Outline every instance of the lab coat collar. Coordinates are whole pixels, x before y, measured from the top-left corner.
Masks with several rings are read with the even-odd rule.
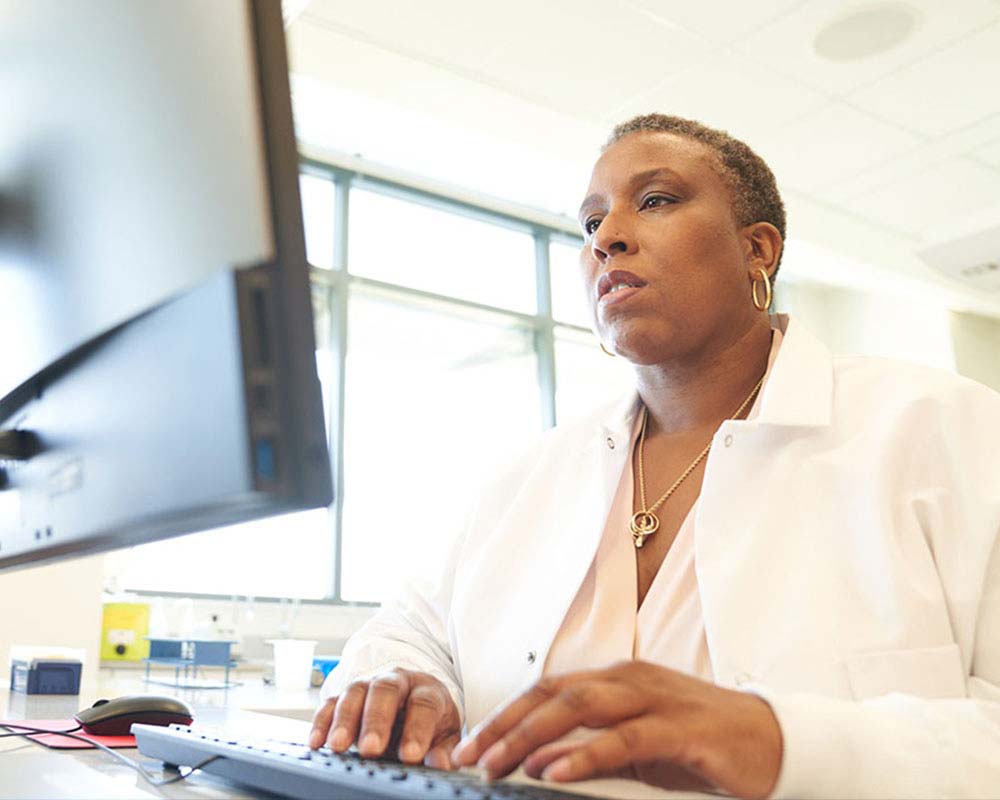
[[[832,356],[828,348],[800,323],[783,314],[771,314],[771,327],[781,330],[783,337],[778,353],[762,392],[759,413],[749,424],[785,426],[826,426],[830,424],[832,408],[833,380]],[[638,394],[634,389],[613,406],[604,417],[600,427],[602,439],[609,438],[614,441],[626,441],[641,403]]]
[[[829,426],[831,422],[833,395],[833,364],[831,351],[801,323],[791,320],[787,314],[774,314],[772,318],[772,327],[777,327],[783,332],[783,339],[770,375],[762,392],[758,424],[789,426]]]

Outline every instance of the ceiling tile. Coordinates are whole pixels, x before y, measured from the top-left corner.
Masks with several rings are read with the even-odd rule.
[[[305,12],[314,22],[321,20],[333,30],[356,39],[433,61],[463,64],[480,57],[503,44],[492,33],[493,27],[504,15],[503,8],[495,4],[458,3],[454,0],[422,0],[418,3],[395,0],[312,0]]]
[[[769,131],[818,109],[827,101],[823,95],[737,54],[719,51],[701,65],[669,79],[652,90],[629,100],[626,104],[614,110],[613,121],[617,122],[635,115],[653,111],[686,117],[726,130],[749,143]]]
[[[393,0],[315,0],[303,16],[347,37],[464,75],[483,83],[582,117],[596,118],[600,111],[637,92],[647,90],[711,50],[706,39],[664,21],[653,21],[648,14],[619,0],[611,9],[607,0],[507,0],[502,4],[460,2],[456,0],[423,0],[419,3],[404,3]]]
[[[876,191],[887,185],[926,171],[940,163],[962,156],[971,155],[989,163],[989,144],[995,142],[1000,136],[1000,113],[948,135],[927,142],[853,176],[848,176],[823,189],[824,199],[835,202],[840,202]],[[1000,152],[998,152],[996,165],[1000,167]],[[988,156],[983,159],[980,154]]]
[[[911,130],[935,137],[973,123],[1000,110],[1000,22],[963,39],[959,42],[848,96],[847,100],[856,106]]]
[[[895,229],[919,236],[933,236],[931,231],[952,229],[965,218],[989,206],[995,206],[1000,195],[1000,172],[966,158],[959,158],[937,165],[931,169],[850,201],[849,208]]]
[[[850,176],[912,148],[922,140],[917,137],[838,103],[830,103],[818,111],[781,127],[756,140],[755,145],[774,170],[780,186],[787,185],[812,193],[821,193],[824,187],[846,176]]]
[[[765,24],[802,0],[756,0],[751,3],[692,3],[685,0],[626,0],[631,4],[646,11],[652,18],[678,25],[717,43],[727,43],[744,36]]]
[[[884,53],[850,61],[834,61],[821,56],[814,50],[813,43],[818,33],[828,25],[855,11],[859,6],[836,0],[811,0],[736,43],[740,51],[780,71],[815,87],[838,94],[863,86],[947,44],[1000,18],[1000,5],[990,0],[908,0],[907,5],[917,13],[917,27],[906,40]]]
[[[521,90],[534,92],[562,111],[598,118],[606,109],[637,93],[648,90],[711,52],[712,45],[701,37],[666,23],[654,21],[640,11],[623,3],[611,4],[606,0],[547,0],[543,4],[531,0],[508,0],[503,5],[505,15],[487,34],[502,45],[480,57],[477,62],[481,71]]]

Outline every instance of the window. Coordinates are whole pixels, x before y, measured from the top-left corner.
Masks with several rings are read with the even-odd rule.
[[[334,239],[333,230],[335,215],[335,185],[331,179],[304,172],[300,177],[300,190],[308,261],[313,266],[325,269],[333,268],[334,255],[333,250]]]
[[[122,588],[150,591],[233,596],[288,597],[319,599],[327,597],[332,579],[333,547],[329,512],[323,509],[269,518],[134,547],[120,558],[121,566],[117,581]]]
[[[462,314],[460,309],[415,303],[404,296],[361,289],[351,292],[349,304],[344,492],[342,597],[346,600],[378,600],[393,588],[394,565],[416,570],[435,548],[424,546],[457,523],[477,490],[477,476],[487,475],[527,446],[542,432],[536,360],[530,331],[517,323],[478,314]]]
[[[555,238],[550,244],[550,268],[552,292],[552,305],[553,317],[558,321],[586,328],[591,327],[591,315],[580,268],[581,244]]]
[[[552,419],[571,418],[624,391],[630,376],[626,363],[602,355],[589,328],[589,308],[580,283],[578,262],[581,243],[571,232],[572,222],[559,229],[310,161],[300,179],[307,252],[312,271],[317,366],[323,392],[328,439],[341,490],[333,507],[200,533],[134,548],[122,561],[117,583],[123,588],[159,592],[326,599],[341,602],[379,602],[394,589],[398,564],[415,571],[437,556],[445,533],[460,522],[482,483],[533,442]]]
[[[556,400],[556,417],[562,422],[570,421],[605,404],[625,396],[634,384],[632,366],[623,358],[611,357],[601,351],[598,341],[590,331],[583,333],[577,329],[561,326],[555,328]]]
[[[529,234],[377,192],[354,188],[350,200],[349,267],[352,274],[489,305],[533,313],[535,305],[535,274],[534,241]]]

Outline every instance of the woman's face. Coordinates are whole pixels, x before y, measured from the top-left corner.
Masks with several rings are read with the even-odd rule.
[[[626,136],[606,150],[596,164],[579,218],[587,239],[581,253],[581,264],[597,333],[608,348],[641,365],[693,358],[735,338],[751,324],[755,310],[751,304],[748,265],[753,241],[735,224],[730,190],[719,172],[714,151],[696,141],[667,133],[640,132]]]

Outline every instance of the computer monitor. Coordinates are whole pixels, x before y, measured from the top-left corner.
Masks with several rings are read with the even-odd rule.
[[[31,0],[0,14],[0,346],[0,569],[115,548],[259,517],[330,504],[331,482],[314,338],[281,7],[277,0],[173,0],[166,2]]]

